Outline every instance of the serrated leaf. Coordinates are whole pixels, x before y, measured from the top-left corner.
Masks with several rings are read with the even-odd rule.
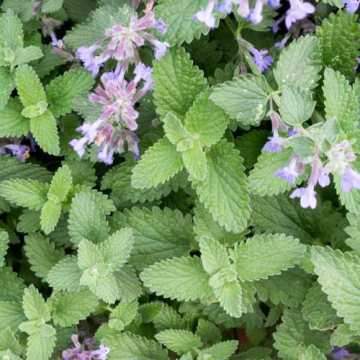
[[[5,256],[6,256],[9,244],[9,236],[7,232],[3,230],[0,230],[0,267],[4,266],[5,262]]]
[[[12,64],[12,66],[18,66],[24,64],[40,59],[43,55],[42,51],[39,47],[31,45],[31,46],[26,47],[24,48],[20,48],[15,51],[15,58]]]
[[[67,256],[56,264],[52,267],[47,276],[47,280],[51,287],[57,290],[70,291],[77,291],[80,286],[80,279],[82,273],[78,265],[76,256]]]
[[[230,340],[226,341],[220,342],[210,347],[203,350],[199,353],[199,360],[201,359],[205,360],[209,355],[211,359],[218,360],[226,360],[228,359],[234,354],[238,347],[238,341],[234,340]]]
[[[7,301],[0,301],[0,330],[5,330],[3,329],[9,328],[17,332],[19,326],[22,322],[26,320],[22,307],[21,303],[17,302]]]
[[[215,88],[210,98],[215,104],[221,108],[232,118],[244,126],[255,125],[259,125],[265,116],[267,109],[267,105],[269,94],[271,89],[264,77],[262,77],[251,75],[246,75],[220,85]]]
[[[155,337],[159,342],[165,346],[170,350],[180,355],[200,348],[203,346],[201,339],[196,335],[189,331],[185,330],[179,330],[169,329],[161,332],[155,335]]]
[[[0,301],[9,301],[19,303],[22,301],[23,294],[25,287],[23,280],[14,272],[10,268],[6,267],[2,267],[0,270],[0,287],[2,291],[0,293]]]
[[[260,155],[257,162],[249,175],[249,190],[254,194],[262,196],[269,196],[283,193],[291,189],[291,185],[286,181],[274,175],[276,172],[288,164],[291,156],[291,152],[290,148],[278,153],[267,153],[265,152]]]
[[[10,99],[7,106],[2,110],[0,110],[0,116],[1,120],[0,125],[0,136],[5,137],[19,137],[27,134],[30,130],[30,125],[29,120],[21,115],[22,106],[18,101],[14,99]],[[0,69],[0,78],[1,76],[1,67]],[[0,83],[1,85],[1,78]]]
[[[61,202],[65,201],[68,194],[72,187],[72,175],[69,166],[65,164],[57,170],[53,178],[52,179],[48,193],[48,199],[55,200]]]
[[[94,80],[90,74],[90,73],[82,69],[74,69],[64,73],[63,75],[56,78],[49,83],[46,88],[46,92],[50,110],[56,118],[57,117],[64,116],[72,111],[75,99],[79,96],[87,94],[94,84]]]
[[[117,213],[114,220],[117,227],[128,226],[133,229],[135,242],[133,252],[130,259],[130,263],[135,265],[137,268],[142,269],[146,266],[160,260],[175,256],[187,255],[191,247],[190,243],[193,238],[192,227],[192,220],[190,215],[185,216],[179,211],[166,208],[162,209],[155,207],[150,209],[134,207],[133,208],[125,210],[123,214]]]
[[[160,344],[153,340],[148,339],[131,333],[124,333],[120,334],[107,336],[104,340],[104,345],[112,349],[108,356],[108,360],[126,360],[130,359],[135,360],[168,360],[168,356],[167,351],[162,348]]]
[[[316,346],[312,345],[310,345],[310,346],[306,348],[302,354],[300,354],[299,359],[300,360],[326,360],[327,358],[323,352],[319,350]]]
[[[13,77],[13,76],[5,67],[1,67],[0,70],[0,110],[2,110],[7,104],[11,94],[15,87],[15,83]],[[1,124],[1,128],[3,126],[2,122]]]
[[[42,85],[38,76],[33,68],[28,65],[22,65],[17,68],[15,73],[15,77],[16,87],[21,101],[24,107],[38,104],[40,102],[47,102],[45,91]]]
[[[1,47],[6,47],[12,50],[23,47],[23,28],[21,20],[18,17],[12,10],[7,10],[0,18],[0,41]]]
[[[42,231],[46,234],[50,234],[55,228],[60,218],[62,209],[61,204],[58,203],[51,200],[48,200],[44,205],[42,208],[40,218],[40,223]]]
[[[201,70],[192,64],[189,54],[182,48],[170,50],[168,54],[159,61],[154,64],[154,70],[153,74],[155,82],[154,95],[154,101],[156,105],[156,110],[159,115],[164,116],[170,111],[182,119],[192,104],[195,98],[200,92],[206,88],[206,80]],[[159,9],[159,4],[156,9]]]
[[[332,346],[336,346],[339,347],[349,345],[347,344],[358,342],[360,338],[359,333],[356,331],[351,330],[349,325],[345,324],[339,324],[332,334],[331,337],[330,341]]]
[[[165,132],[166,136],[173,145],[177,146],[177,151],[181,152],[189,148],[192,144],[194,140],[186,129],[183,125],[181,119],[176,115],[172,112],[168,112],[162,119]]]
[[[35,139],[41,148],[46,152],[52,155],[59,155],[60,151],[59,136],[57,127],[56,120],[50,111],[46,111],[43,115],[30,119],[30,128],[33,135]]]
[[[127,326],[131,324],[136,317],[138,313],[138,308],[139,306],[137,301],[133,301],[128,303],[124,302],[119,303],[111,312],[109,319],[109,327],[119,331],[123,331]]]
[[[337,316],[335,310],[331,306],[327,299],[326,295],[321,289],[319,284],[315,283],[308,291],[304,301],[302,309],[302,313],[304,318],[309,324],[310,329],[324,331],[335,328],[341,321]]]
[[[347,214],[347,219],[349,223],[349,226],[345,228],[346,233],[351,237],[346,240],[346,244],[349,246],[358,253],[360,252],[360,219],[357,215],[350,213]]]
[[[44,324],[37,331],[33,333],[28,337],[27,346],[27,355],[26,360],[49,360],[52,354],[55,347],[56,337],[56,331],[52,326]]]
[[[359,304],[358,297],[360,297],[360,257],[352,253],[343,253],[339,250],[334,250],[328,247],[312,247],[311,259],[315,267],[315,271],[322,289],[339,316],[344,318],[344,322],[350,325],[351,330],[360,331],[359,321],[358,319],[359,315],[358,308]]]
[[[316,103],[312,100],[312,96],[310,92],[306,91],[296,88],[289,87],[285,87],[282,92],[279,109],[282,120],[288,124],[295,127],[299,127],[306,121],[310,118],[315,108]]]
[[[206,345],[210,345],[221,341],[222,337],[221,331],[213,322],[203,319],[199,319],[196,331],[196,333]]]
[[[229,123],[229,119],[222,109],[215,105],[210,99],[210,91],[208,90],[201,93],[196,99],[186,114],[184,122],[186,130],[197,137],[202,146],[210,147],[218,142],[222,138]]]
[[[48,185],[36,180],[26,179],[16,179],[12,180],[7,180],[0,183],[0,195],[5,198],[9,202],[19,206],[25,207],[31,210],[40,210],[45,202]]]
[[[73,199],[70,208],[68,224],[69,233],[71,240],[75,245],[79,244],[81,240],[86,239],[95,242],[100,242],[106,239],[109,233],[109,226],[107,222],[104,210],[99,204],[99,200],[95,193],[87,191],[78,193]]]
[[[308,346],[313,345],[317,347],[322,351],[326,353],[330,351],[329,336],[328,334],[310,330],[299,312],[289,310],[285,310],[282,320],[282,322],[278,327],[274,335],[275,342],[274,347],[278,350],[280,358],[285,360],[298,360],[300,355]]]
[[[34,286],[35,285],[31,285],[24,290],[23,302],[23,306],[24,312],[28,320],[41,320],[45,322],[49,321],[51,318],[50,312],[48,306],[40,293]]]
[[[80,320],[84,320],[95,310],[98,303],[96,296],[86,289],[83,289],[76,292],[57,292],[50,298],[50,302],[52,319],[55,325],[63,327],[67,327],[78,324]]]
[[[162,296],[180,301],[184,301],[205,300],[212,296],[212,291],[208,284],[208,276],[202,267],[199,259],[190,257],[174,257],[174,258],[158,262],[148,267],[141,273],[140,277],[146,287],[160,296]]]
[[[130,302],[136,299],[142,295],[143,291],[142,285],[140,281],[136,272],[131,266],[126,265],[118,271],[114,273],[117,283],[117,288],[118,288],[121,300],[126,302]]]
[[[182,152],[182,157],[185,168],[191,177],[193,179],[197,181],[204,181],[206,178],[208,173],[207,160],[205,152],[203,150],[199,141],[196,141],[191,148]]]
[[[272,235],[256,235],[244,242],[238,244],[233,251],[232,256],[234,262],[240,279],[244,281],[251,281],[265,279],[271,276],[279,274],[283,271],[293,267],[300,262],[305,253],[306,247],[297,240],[292,237],[281,234]]]
[[[325,98],[325,107],[326,117],[330,119],[334,118],[341,129],[350,135],[357,127],[356,122],[357,124],[360,114],[360,103],[357,99],[356,93],[347,80],[342,74],[326,67],[324,74],[324,83],[323,90]]]
[[[195,189],[200,201],[211,214],[216,221],[228,231],[236,233],[240,233],[247,225],[250,214],[248,188],[248,184],[241,158],[238,152],[230,142],[223,141],[213,146],[207,154],[208,171],[208,175],[205,180],[201,182],[197,181],[193,183]]]
[[[41,11],[44,13],[51,13],[59,11],[62,7],[64,2],[64,0],[45,0],[42,5],[41,7]]]
[[[194,14],[205,8],[207,4],[207,0],[162,0],[156,8],[156,15],[163,20],[164,20],[168,27],[168,30],[163,38],[172,45],[180,45],[185,42],[189,43],[194,39],[198,39],[203,34],[207,33],[209,30],[204,24],[197,20],[193,19]]]
[[[316,87],[317,83],[320,78],[321,62],[321,53],[318,39],[314,36],[304,36],[306,37],[301,37],[294,41],[286,48],[281,53],[277,65],[274,71],[275,78],[280,88],[283,88],[287,86],[300,88],[304,90],[310,90]]]
[[[203,267],[208,274],[212,275],[223,268],[230,266],[229,256],[227,252],[226,247],[217,241],[213,239],[205,237],[202,237],[199,241],[199,245],[201,253],[201,259]]]
[[[163,138],[156,143],[145,152],[141,159],[133,169],[132,178],[132,185],[134,188],[147,189],[158,186],[159,184],[163,184],[173,177],[183,169],[183,164],[181,156],[176,150],[175,146],[170,143],[167,139]]]
[[[8,354],[10,354],[11,353],[13,357],[10,357],[9,360],[21,360],[21,358],[17,357],[13,354],[22,354],[22,350],[23,350],[22,346],[19,342],[15,336],[15,332],[12,332],[10,328],[6,328],[6,329],[0,332],[0,350],[8,350]],[[4,360],[7,358],[6,357],[2,359]]]
[[[348,77],[353,78],[355,74],[354,69],[357,65],[356,58],[358,55],[358,48],[356,44],[360,41],[360,28],[357,20],[357,16],[346,11],[338,11],[336,14],[332,13],[322,22],[321,26],[318,26],[316,30],[316,34],[320,41],[320,45],[322,53],[323,64],[341,72]]]
[[[52,267],[60,261],[64,256],[64,252],[61,250],[55,249],[55,244],[50,242],[48,238],[45,237],[39,233],[27,235],[25,239],[25,244],[24,248],[26,256],[30,264],[31,270],[40,278],[45,280],[47,278],[48,274]]]

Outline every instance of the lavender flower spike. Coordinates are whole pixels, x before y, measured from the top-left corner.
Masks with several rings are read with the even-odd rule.
[[[305,18],[310,14],[314,13],[315,12],[315,8],[312,4],[308,3],[305,3],[301,0],[289,0],[290,2],[290,9],[287,11],[285,21],[286,27],[289,29],[292,25],[294,23],[299,20],[301,20]]]
[[[90,339],[85,339],[82,346],[79,340],[78,335],[74,335],[70,338],[75,346],[62,352],[62,356],[63,360],[106,360],[109,352],[109,348],[105,347],[104,345],[100,345],[99,349],[94,349],[94,342]]]
[[[204,23],[205,24],[210,28],[214,28],[216,20],[213,13],[217,2],[216,0],[209,0],[207,5],[205,9],[198,11],[195,15],[195,16],[199,21]]]
[[[347,358],[351,356],[351,354],[348,350],[343,347],[335,347],[332,352],[331,355],[331,359],[334,360],[342,360]]]
[[[77,58],[83,63],[85,68],[90,72],[91,72],[93,76],[96,76],[104,62],[108,60],[108,58],[107,57],[97,56],[94,55],[96,51],[96,50],[100,49],[100,45],[95,44],[89,47],[81,47],[77,50],[76,55]]]
[[[0,146],[0,155],[4,155],[7,154],[15,156],[18,160],[23,162],[29,157],[30,149],[29,147],[25,145],[13,144],[7,144],[9,145]]]
[[[290,198],[294,199],[295,198],[300,198],[300,201],[301,207],[305,208],[309,208],[315,209],[317,205],[316,193],[313,186],[306,186],[308,187],[303,187],[296,189],[291,193]]]
[[[360,174],[352,169],[351,167],[347,167],[342,175],[341,180],[341,190],[344,192],[350,192],[353,188],[358,189],[360,189]]]
[[[360,0],[344,0],[343,2],[347,11],[350,13],[355,13],[358,9],[360,4]]]
[[[282,151],[284,143],[284,139],[280,137],[278,133],[280,129],[286,129],[281,121],[280,116],[276,113],[272,113],[270,116],[272,124],[272,128],[273,136],[269,138],[267,143],[266,143],[262,149],[265,152],[278,152]]]
[[[264,49],[258,50],[256,48],[252,47],[248,49],[250,50],[249,51],[252,56],[255,63],[257,67],[261,73],[267,70],[271,65],[273,61],[272,57],[268,54],[268,50]]]
[[[285,180],[291,184],[294,184],[299,175],[300,175],[304,172],[304,168],[305,166],[298,156],[294,156],[291,160],[288,166],[285,167],[277,171],[275,175]]]
[[[250,13],[249,17],[248,18],[254,25],[258,24],[262,21],[263,17],[262,14],[263,8],[265,4],[266,0],[257,0],[254,8]]]

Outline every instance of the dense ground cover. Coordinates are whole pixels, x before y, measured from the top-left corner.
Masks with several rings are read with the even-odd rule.
[[[314,360],[355,358],[360,351],[360,153],[360,81],[358,74],[360,35],[357,0],[288,1],[242,0],[2,0],[0,22],[0,358],[12,360],[92,360],[270,360]]]

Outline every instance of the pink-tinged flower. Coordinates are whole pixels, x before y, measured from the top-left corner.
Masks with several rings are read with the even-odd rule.
[[[237,13],[244,18],[246,18],[248,17],[250,13],[250,9],[249,2],[248,0],[237,0],[236,2],[238,6]]]
[[[286,13],[285,23],[287,28],[289,29],[292,25],[294,23],[299,20],[301,20],[305,18],[310,14],[314,13],[315,12],[315,8],[312,4],[304,2],[301,0],[289,0],[290,2],[290,7],[288,11]]]
[[[264,49],[258,50],[256,48],[252,47],[248,49],[250,50],[249,51],[252,56],[255,63],[260,72],[263,72],[267,70],[271,65],[273,61],[272,57],[268,54],[268,50]]]
[[[223,2],[217,5],[216,10],[220,12],[221,13],[226,14],[230,14],[232,11],[232,4],[233,0],[224,0]]]
[[[95,52],[100,48],[100,46],[96,44],[89,47],[80,47],[76,52],[76,57],[82,62],[84,66],[88,71],[92,73],[93,76],[96,76],[103,65],[108,59],[108,57],[99,55],[100,56],[95,56]]]
[[[13,144],[10,144],[6,145],[0,146],[0,155],[10,155],[15,156],[18,160],[23,162],[27,160],[30,155],[30,149],[29,147],[25,145]]]
[[[345,6],[346,10],[350,13],[355,13],[358,9],[360,4],[360,0],[344,0],[343,3]]]
[[[331,355],[331,359],[334,360],[343,360],[347,358],[350,358],[352,354],[345,348],[343,347],[335,347],[332,352]]]
[[[265,143],[264,147],[261,149],[265,152],[279,152],[283,150],[283,148],[285,140],[281,137],[279,135],[279,130],[286,131],[288,130],[288,127],[283,123],[282,122],[280,117],[277,113],[273,112],[270,116],[271,121],[272,125],[272,131],[273,135],[269,138],[267,143]]]
[[[99,349],[94,349],[95,345],[92,339],[88,339],[84,340],[83,345],[79,342],[79,335],[74,335],[70,338],[75,346],[62,352],[62,356],[63,360],[106,360],[109,352],[109,348],[105,347],[104,345],[100,345]]]
[[[350,192],[353,188],[358,189],[360,189],[360,174],[356,171],[354,171],[351,167],[347,167],[341,177],[341,190],[344,192]]]
[[[290,198],[294,199],[295,198],[300,198],[300,203],[301,207],[305,208],[309,208],[315,209],[317,205],[316,193],[313,186],[306,186],[308,187],[303,187],[296,189],[291,193]]]
[[[297,178],[304,172],[305,166],[304,164],[298,156],[294,156],[291,160],[288,166],[285,167],[277,171],[275,175],[285,180],[291,184],[294,184]]]
[[[266,0],[256,0],[255,6],[251,11],[249,16],[248,17],[249,21],[251,21],[254,25],[258,24],[263,20],[263,16],[262,14],[263,8],[266,2]]]
[[[195,16],[199,21],[204,23],[205,24],[210,28],[214,28],[215,26],[216,20],[214,14],[215,7],[217,2],[216,0],[209,0],[207,5],[206,8],[199,11],[195,14]]]

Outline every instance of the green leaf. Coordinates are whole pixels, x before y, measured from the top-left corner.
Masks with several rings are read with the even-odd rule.
[[[142,285],[135,270],[131,267],[126,265],[124,267],[115,273],[114,272],[116,279],[118,288],[121,299],[126,302],[130,302],[136,299],[142,295],[143,291]]]
[[[179,330],[169,329],[161,332],[155,335],[155,337],[159,342],[165,346],[170,350],[180,355],[202,347],[203,345],[201,339],[196,335],[189,331],[185,330]]]
[[[265,279],[271,276],[279,274],[283,271],[293,267],[302,260],[305,253],[306,247],[297,240],[292,237],[281,234],[272,235],[256,235],[244,242],[238,244],[233,251],[232,256],[240,279],[244,281],[251,281]]]
[[[341,72],[343,74],[348,77],[353,78],[355,74],[354,69],[357,65],[356,58],[358,55],[358,48],[356,45],[360,39],[360,29],[357,16],[346,11],[338,11],[336,14],[330,13],[329,17],[325,18],[321,25],[316,28],[316,34],[320,41],[320,45],[322,53],[323,64]]]
[[[82,289],[76,292],[57,292],[50,298],[51,314],[55,325],[63,327],[68,327],[73,325],[77,325],[80,321],[85,319],[95,310],[98,303],[96,296],[92,294],[88,289]]]
[[[351,237],[346,240],[346,244],[349,246],[358,253],[360,253],[360,218],[356,214],[348,213],[347,215],[347,219],[349,223],[349,226],[345,228],[346,233]]]
[[[54,328],[49,325],[43,324],[37,331],[33,333],[28,337],[27,348],[27,355],[26,360],[49,360],[52,354],[55,347],[56,337],[56,332]]]
[[[26,107],[21,111],[21,115],[29,119],[30,119],[43,115],[47,110],[47,103],[44,101],[39,101],[38,103],[34,105],[30,105]]]
[[[57,127],[56,120],[50,111],[46,111],[43,115],[30,119],[30,128],[33,135],[35,139],[41,148],[46,152],[52,155],[59,155],[60,151],[59,137]]]
[[[331,350],[329,342],[329,334],[311,330],[310,330],[307,324],[303,319],[301,315],[298,311],[285,310],[282,320],[282,322],[278,327],[274,335],[275,342],[274,346],[279,352],[279,358],[286,360],[298,360],[300,355],[304,352],[307,347],[314,344],[321,351],[326,353]]]
[[[229,119],[222,109],[215,105],[210,99],[210,91],[208,90],[201,93],[196,99],[186,114],[184,123],[186,130],[190,132],[192,135],[197,137],[201,145],[209,147],[217,143],[222,138],[229,123]]]
[[[291,155],[291,151],[289,148],[278,153],[267,153],[265,152],[260,155],[255,166],[251,171],[249,177],[249,189],[254,194],[262,196],[269,196],[283,193],[291,189],[291,185],[286,181],[276,176],[275,173],[284,166],[288,165]]]
[[[64,1],[65,0],[45,0],[42,5],[41,7],[41,11],[44,13],[53,13],[58,11],[62,8]]]
[[[2,110],[0,110],[0,116],[1,120],[0,125],[0,136],[7,137],[19,137],[27,134],[30,130],[30,124],[28,119],[24,118],[21,114],[22,106],[18,101],[14,99],[10,99],[7,106]],[[1,67],[0,69],[0,78],[1,76]],[[0,83],[1,85],[1,78]]]
[[[238,233],[245,229],[250,215],[248,188],[248,184],[241,158],[238,152],[230,142],[222,141],[212,147],[207,154],[208,171],[208,175],[205,180],[201,182],[197,181],[193,183],[195,189],[200,201],[211,214],[216,221],[228,231]]]
[[[297,88],[285,87],[282,92],[280,103],[280,113],[282,120],[286,122],[286,123],[295,127],[299,127],[312,116],[316,103],[312,99],[311,92],[302,90]]]
[[[210,355],[211,359],[218,360],[228,360],[236,351],[238,347],[238,341],[234,340],[230,340],[226,341],[223,341],[201,351],[198,358],[199,360],[203,359],[204,360],[206,360]]]
[[[271,89],[264,77],[262,77],[251,75],[246,75],[220,85],[215,88],[210,98],[214,103],[225,111],[230,117],[238,122],[243,126],[247,126],[251,125],[258,126],[265,116],[267,109],[267,105],[268,99]]]
[[[10,268],[6,267],[2,267],[0,270],[0,287],[2,290],[0,293],[0,301],[10,301],[18,303],[22,301],[23,294],[25,287],[23,280],[14,272]]]
[[[109,319],[109,327],[115,330],[122,331],[129,325],[134,321],[138,313],[138,301],[133,301],[128,303],[124,302],[119,303],[111,312]]]
[[[315,271],[322,289],[327,296],[331,304],[339,316],[344,318],[344,322],[350,325],[351,330],[360,331],[359,314],[358,308],[360,304],[358,300],[360,296],[360,257],[352,253],[343,253],[339,250],[334,250],[328,247],[312,247],[311,259],[315,267]]]
[[[156,16],[164,20],[168,27],[168,30],[163,38],[172,45],[180,45],[184,42],[189,43],[193,40],[200,38],[201,34],[206,34],[209,30],[204,24],[197,20],[193,20],[194,14],[203,9],[207,6],[207,0],[162,0],[156,8]]]
[[[141,269],[148,265],[160,260],[175,256],[187,255],[191,247],[190,243],[193,238],[192,225],[192,220],[190,215],[185,216],[178,210],[173,210],[166,208],[162,209],[155,207],[150,209],[134,207],[124,211],[124,213],[117,213],[114,220],[117,227],[130,226],[134,232],[134,248],[130,259],[130,263]]]
[[[197,95],[206,88],[206,80],[202,71],[198,67],[194,66],[189,55],[183,48],[169,50],[168,54],[159,61],[154,64],[154,72],[153,74],[155,83],[154,94],[154,101],[156,105],[156,110],[159,115],[164,116],[170,111],[182,119],[192,104]],[[169,23],[167,22],[168,27],[170,28]],[[157,9],[162,6],[158,5]],[[162,19],[166,22],[166,18]]]
[[[183,164],[181,156],[176,150],[176,149],[167,139],[162,138],[145,152],[141,159],[133,169],[132,178],[132,187],[140,189],[147,189],[158,186],[159,184],[163,184],[178,173],[183,169]]]
[[[43,55],[42,51],[39,47],[30,45],[32,46],[29,46],[24,48],[20,48],[15,51],[15,59],[12,64],[12,66],[16,66],[26,64],[33,61],[40,59]]]
[[[24,312],[28,320],[41,320],[45,322],[50,321],[51,317],[49,308],[39,291],[33,286],[35,285],[31,285],[24,290],[23,302],[23,306]]]
[[[28,65],[22,65],[17,68],[15,73],[15,77],[16,87],[21,101],[24,107],[36,105],[40,102],[47,102],[46,95],[43,87],[38,76],[33,68]]]
[[[50,110],[56,118],[67,114],[71,112],[73,108],[75,99],[79,96],[86,95],[94,84],[94,80],[90,74],[90,73],[82,69],[74,69],[64,73],[63,75],[56,78],[49,83],[46,88],[46,92]]]
[[[323,90],[325,98],[325,105],[326,117],[330,119],[334,118],[342,130],[351,135],[354,130],[357,129],[357,124],[360,114],[360,103],[357,99],[356,91],[351,86],[345,77],[340,73],[326,67],[324,74],[324,81]]]
[[[198,335],[205,344],[208,345],[216,343],[220,341],[221,341],[222,336],[221,331],[213,322],[207,320],[201,319],[199,319],[196,331],[196,335]]]
[[[196,141],[191,148],[183,152],[182,151],[182,156],[183,162],[185,167],[192,179],[199,181],[203,181],[206,179],[208,172],[206,155],[201,146],[200,142]]]
[[[10,202],[16,204],[14,205],[25,207],[31,210],[40,210],[45,202],[48,185],[36,180],[26,179],[16,179],[4,181],[0,183],[0,195]]]
[[[46,279],[51,268],[61,260],[64,256],[64,252],[61,250],[55,249],[55,244],[49,241],[50,240],[39,233],[35,233],[29,235],[25,237],[25,246],[24,248],[26,256],[30,264],[31,269],[38,277],[42,279]]]
[[[22,354],[22,346],[19,342],[10,328],[6,328],[6,329],[0,332],[0,350],[4,350],[8,349],[8,351],[13,353],[14,354]],[[18,357],[18,358],[13,355],[13,357],[10,357],[9,360],[20,360],[22,359]],[[6,356],[1,359],[6,360]]]
[[[52,267],[47,276],[47,280],[51,287],[55,289],[61,291],[61,290],[66,291],[74,292],[78,290],[80,286],[80,279],[82,273],[78,265],[76,256],[67,256]]]
[[[327,358],[324,353],[319,350],[316,346],[312,345],[308,346],[310,347],[307,347],[303,353],[304,354],[300,354],[299,359],[300,360],[326,360]]]
[[[3,110],[4,108],[7,104],[11,94],[15,87],[15,83],[13,77],[13,76],[6,68],[2,67],[0,69],[0,110]],[[1,128],[3,126],[2,122],[1,124]]]
[[[186,150],[191,147],[195,139],[191,135],[186,129],[183,125],[181,119],[176,115],[172,112],[168,112],[162,119],[165,132],[166,136],[172,144],[177,147],[177,151],[181,152]]]
[[[17,302],[7,301],[0,301],[0,330],[3,330],[9,328],[17,332],[19,326],[22,322],[26,320],[22,307],[21,303]]]
[[[230,262],[226,247],[217,241],[213,239],[205,237],[202,237],[199,241],[199,245],[201,253],[201,259],[203,267],[208,274],[212,275],[224,268],[230,266]]]
[[[208,284],[208,276],[202,267],[199,259],[194,257],[174,257],[174,258],[158,262],[148,267],[141,273],[140,277],[144,284],[148,288],[159,296],[163,296],[171,299],[175,299],[179,301],[186,301],[205,300],[212,296],[212,291]]]
[[[61,202],[65,202],[66,198],[72,187],[72,176],[70,168],[66,164],[59,168],[52,179],[48,193],[48,199],[55,200]]]
[[[321,53],[318,39],[314,36],[304,36],[306,37],[301,37],[294,41],[281,52],[277,65],[274,71],[275,78],[280,88],[289,87],[297,87],[304,90],[310,90],[316,87],[317,83],[320,78],[321,62]]]
[[[60,218],[62,209],[61,204],[57,203],[52,200],[48,200],[44,205],[42,208],[40,218],[40,222],[42,231],[46,234],[50,234],[55,228]]]
[[[302,312],[304,318],[309,324],[310,329],[318,330],[323,331],[330,330],[334,328],[341,323],[341,320],[337,317],[336,312],[331,306],[327,299],[326,295],[321,289],[319,284],[315,283],[308,291],[303,305]]]
[[[4,266],[5,262],[5,256],[6,256],[9,244],[9,236],[7,232],[3,230],[0,230],[0,268]]]
[[[123,333],[115,335],[109,336],[104,339],[104,345],[112,349],[108,356],[108,360],[130,360],[128,359],[137,360],[168,360],[168,356],[167,351],[162,348],[156,341],[147,339],[146,337],[142,337],[131,333]]]
[[[11,10],[9,10],[0,17],[0,43],[1,47],[5,48],[9,48],[12,50],[23,47],[23,36],[24,38],[22,22],[15,13]]]
[[[351,343],[355,343],[359,341],[360,337],[358,331],[354,331],[350,329],[349,325],[345,324],[339,324],[332,334],[331,337],[330,341],[332,346],[339,346],[337,347],[345,346]]]
[[[99,204],[99,200],[96,192],[85,191],[77,194],[72,201],[69,214],[68,227],[71,240],[75,245],[79,244],[81,240],[86,239],[95,242],[100,242],[106,239],[109,234],[109,227],[104,210]]]

